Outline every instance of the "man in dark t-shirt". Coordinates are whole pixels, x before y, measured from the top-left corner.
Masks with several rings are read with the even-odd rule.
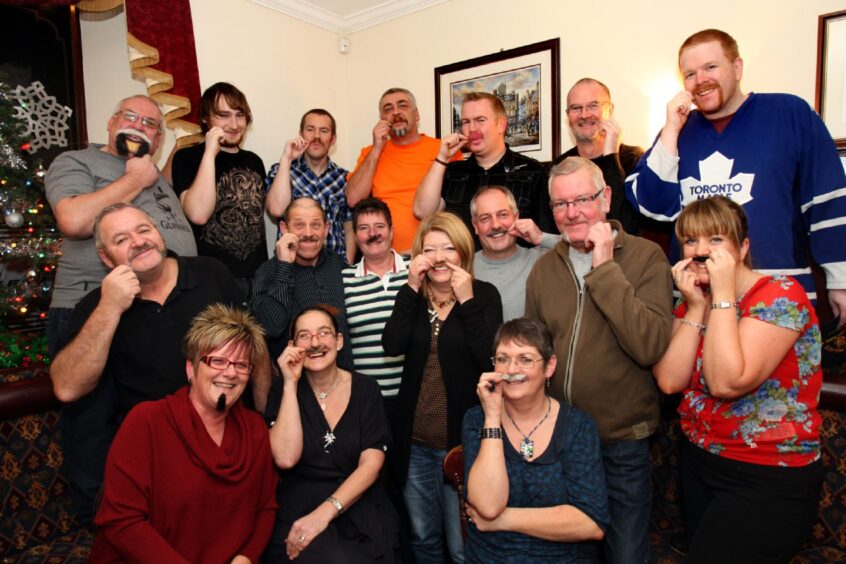
[[[613,116],[614,107],[608,87],[598,80],[591,78],[582,78],[573,85],[568,93],[565,111],[568,119],[570,130],[576,145],[553,161],[553,166],[572,156],[578,156],[589,159],[601,169],[606,183],[612,189],[609,219],[618,219],[627,233],[636,233],[642,218],[625,198],[624,181],[643,153],[643,148],[621,144],[621,130]]]
[[[173,157],[172,170],[174,190],[179,197],[187,218],[193,225],[199,256],[212,256],[224,263],[241,285],[245,303],[249,298],[252,278],[256,270],[267,258],[264,219],[264,166],[259,156],[241,148],[246,131],[252,120],[250,109],[244,94],[231,84],[221,82],[213,85],[204,92],[200,104],[200,122],[206,137],[204,143],[178,151]]]
[[[181,257],[167,249],[161,234],[149,216],[137,206],[121,202],[103,208],[93,225],[94,241],[101,259],[109,270],[101,285],[81,299],[71,314],[68,329],[71,340],[52,361],[51,373],[55,394],[64,404],[61,421],[62,445],[69,478],[74,494],[76,516],[87,523],[93,516],[96,495],[102,481],[106,455],[117,427],[131,408],[142,401],[160,399],[185,385],[185,361],[181,348],[183,338],[195,315],[212,303],[237,305],[241,293],[233,277],[219,261],[208,257]],[[252,372],[251,383],[256,407],[263,409],[269,386],[269,360]]]

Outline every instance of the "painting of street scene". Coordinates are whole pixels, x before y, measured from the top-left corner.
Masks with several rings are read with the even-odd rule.
[[[470,92],[483,92],[492,93],[503,101],[508,122],[506,140],[512,150],[519,152],[540,150],[540,121],[539,117],[541,69],[540,65],[533,65],[470,79],[450,84],[453,132],[460,132],[460,112],[463,96]]]

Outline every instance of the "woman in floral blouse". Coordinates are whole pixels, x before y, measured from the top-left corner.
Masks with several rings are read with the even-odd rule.
[[[686,207],[677,220],[676,235],[685,257],[673,267],[673,277],[682,297],[676,309],[672,340],[663,358],[652,368],[659,386],[666,393],[684,392],[679,408],[683,433],[681,483],[686,527],[690,542],[686,562],[787,562],[798,551],[814,524],[823,475],[820,459],[818,399],[822,382],[820,334],[817,317],[801,285],[789,276],[761,274],[752,270],[746,217],[741,207],[724,196],[698,200]]]

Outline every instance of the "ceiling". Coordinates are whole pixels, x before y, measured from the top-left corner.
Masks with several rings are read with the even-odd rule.
[[[331,31],[343,34],[350,33],[364,29],[450,0],[250,0],[253,2]]]

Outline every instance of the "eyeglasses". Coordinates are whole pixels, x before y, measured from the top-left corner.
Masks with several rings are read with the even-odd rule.
[[[502,355],[504,356],[495,356],[491,358],[494,365],[497,369],[507,370],[510,366],[513,361],[519,369],[531,369],[538,362],[543,361],[543,358],[534,358],[527,355],[518,357],[513,359],[510,357]]]
[[[560,200],[549,203],[553,211],[553,212],[564,213],[570,205],[577,209],[581,209],[587,207],[592,202],[598,198],[605,188],[604,186],[591,196],[584,196],[571,200]]]
[[[246,375],[250,374],[253,368],[252,363],[240,361],[232,361],[226,358],[222,357],[208,355],[200,358],[200,360],[215,370],[223,371],[227,369],[230,365],[234,366],[235,372],[239,374]]]
[[[593,113],[602,108],[604,109],[606,106],[610,106],[611,102],[602,102],[594,101],[584,105],[578,105],[574,104],[567,107],[566,112],[570,115],[576,116],[581,114],[585,110],[590,113]]]
[[[124,109],[115,113],[115,115],[121,115],[126,120],[134,124],[140,119],[142,125],[147,128],[159,130],[160,126],[160,122],[154,118],[141,116],[137,113],[131,110]]]
[[[315,337],[322,341],[325,341],[336,336],[336,333],[327,328],[323,328],[314,333],[307,330],[301,330],[295,334],[294,339],[297,342],[310,342]]]

